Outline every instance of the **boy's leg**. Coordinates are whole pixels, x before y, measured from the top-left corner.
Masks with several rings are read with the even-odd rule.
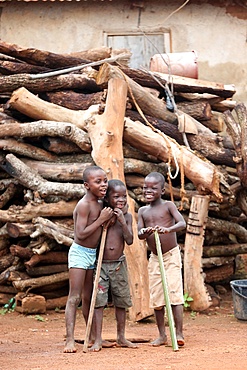
[[[87,269],[89,270],[85,270],[85,277],[84,284],[84,288],[82,292],[82,310],[83,316],[85,320],[86,323],[86,325],[88,320],[90,307],[91,302],[91,298],[93,289],[93,276],[94,270],[92,269]]]
[[[167,345],[167,339],[165,327],[164,312],[164,307],[160,308],[162,309],[154,309],[155,316],[156,322],[159,332],[159,337],[155,340],[151,342],[152,347],[153,346],[156,346]]]
[[[122,347],[135,348],[139,347],[133,343],[125,338],[125,334],[126,316],[126,312],[125,308],[115,307],[115,313],[117,324],[117,345],[121,346]]]
[[[74,337],[74,332],[76,317],[76,311],[81,299],[82,290],[84,283],[85,278],[86,270],[77,268],[71,268],[69,271],[69,279],[70,289],[65,311],[66,331],[66,344],[64,350],[65,353],[71,353],[76,352]]]
[[[95,340],[93,345],[90,349],[90,351],[97,352],[101,350],[102,348],[102,333],[103,317],[103,313],[104,307],[98,307],[100,308],[95,308],[94,312],[94,316],[93,321],[94,319],[95,333]]]
[[[177,342],[179,346],[183,346],[184,345],[183,326],[183,305],[172,305],[172,309],[174,320],[176,330],[176,334]]]

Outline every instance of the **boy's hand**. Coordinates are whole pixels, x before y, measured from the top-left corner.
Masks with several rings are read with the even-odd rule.
[[[126,223],[123,211],[122,210],[118,208],[114,208],[114,210],[113,211],[116,216],[118,220],[121,224],[125,224]]]
[[[168,228],[163,227],[156,225],[153,229],[155,230],[153,231],[158,231],[158,233],[163,234],[170,233],[170,229]]]
[[[148,228],[143,228],[139,230],[138,234],[140,235],[147,234],[148,236],[151,235],[154,231],[155,230],[151,227],[146,227]]]
[[[113,216],[113,212],[112,208],[108,207],[106,207],[102,209],[99,218],[100,216],[100,218],[102,222],[102,224],[106,221],[107,221]]]

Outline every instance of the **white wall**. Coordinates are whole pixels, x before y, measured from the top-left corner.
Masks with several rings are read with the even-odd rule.
[[[114,1],[48,2],[7,2],[1,4],[0,27],[0,36],[3,41],[17,44],[24,47],[32,47],[59,53],[66,53],[98,47],[104,45],[104,32],[133,32],[138,30],[139,25],[143,31],[156,30],[164,28],[170,29],[172,37],[172,52],[182,52],[196,50],[198,55],[199,78],[211,81],[235,85],[237,92],[232,99],[247,103],[247,53],[246,26],[247,8],[216,6],[205,3],[200,5],[200,1],[190,2],[181,10],[168,17],[183,2],[179,1],[166,1],[156,0],[143,2],[145,7],[141,8],[131,7],[131,1]]]

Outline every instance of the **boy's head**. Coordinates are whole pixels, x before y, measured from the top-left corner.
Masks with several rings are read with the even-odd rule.
[[[88,190],[86,191],[91,191],[93,194],[99,198],[103,198],[105,195],[107,190],[108,182],[107,177],[105,172],[101,167],[97,166],[89,166],[84,170],[83,175],[83,181],[84,187]]]
[[[127,193],[125,184],[120,180],[116,179],[113,179],[108,181],[108,188],[106,194],[105,200],[106,200],[107,205],[113,208],[117,208],[124,209],[127,203]]]
[[[164,194],[165,190],[164,188],[165,184],[165,179],[163,175],[161,173],[157,172],[152,172],[146,176],[144,182],[143,190],[144,196],[147,202],[152,202],[156,200],[162,196]]]

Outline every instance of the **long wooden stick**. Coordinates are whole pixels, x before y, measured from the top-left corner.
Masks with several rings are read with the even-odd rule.
[[[85,340],[84,341],[83,352],[87,352],[88,348],[89,338],[91,330],[94,311],[97,293],[98,289],[98,285],[100,276],[100,274],[102,263],[104,249],[107,232],[108,222],[107,224],[103,226],[102,236],[101,237],[101,241],[99,249],[99,253],[97,263],[96,273],[95,275],[93,291],[90,305],[90,309],[86,328]]]
[[[157,249],[159,263],[162,281],[163,288],[167,314],[171,338],[172,342],[172,346],[174,351],[178,351],[178,347],[175,330],[174,320],[168,291],[168,287],[166,277],[165,269],[163,263],[162,252],[159,235],[157,229],[154,233],[156,245],[156,249]]]

